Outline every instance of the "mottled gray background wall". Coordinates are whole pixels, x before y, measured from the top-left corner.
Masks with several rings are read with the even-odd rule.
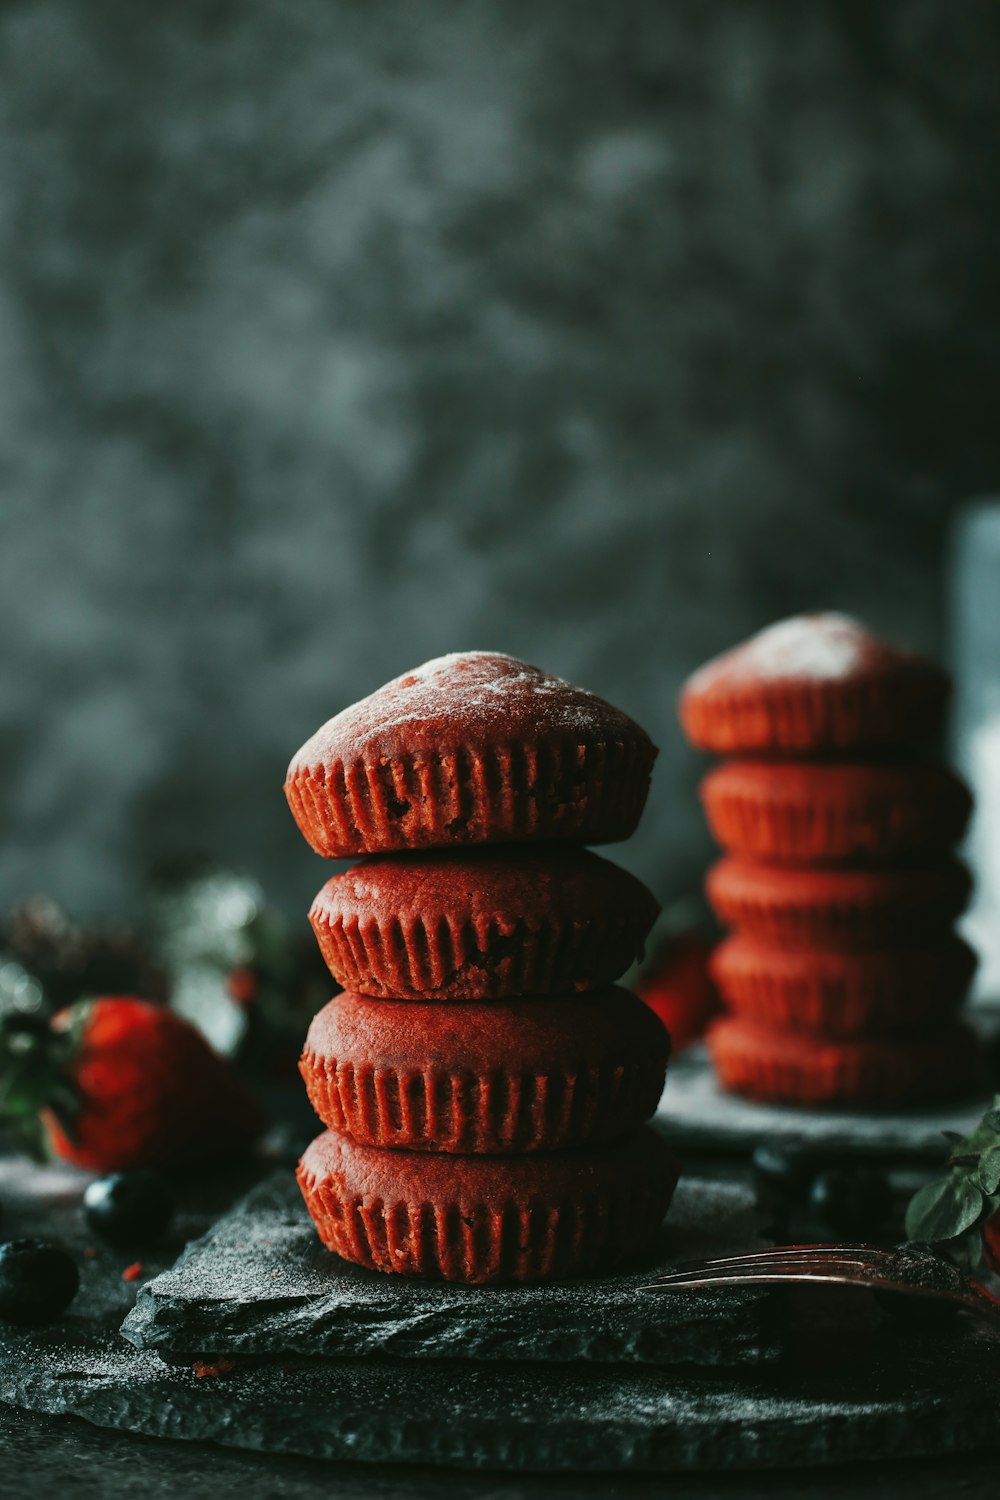
[[[293,910],[309,897],[321,873],[288,819],[279,787],[287,757],[320,720],[397,672],[449,648],[502,647],[604,692],[643,720],[664,749],[646,825],[624,857],[668,898],[690,885],[707,852],[693,791],[697,768],[674,725],[679,680],[705,657],[779,615],[805,607],[844,606],[922,647],[942,647],[943,553],[950,512],[969,494],[996,485],[1000,328],[1000,8],[988,0],[787,4],[787,0],[425,0],[421,2],[31,0],[0,5],[0,629],[0,898],[49,889],[80,914],[128,910],[147,871],[162,859],[199,849],[244,862]]]

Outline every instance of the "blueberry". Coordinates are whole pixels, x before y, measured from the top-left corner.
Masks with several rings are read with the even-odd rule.
[[[786,1207],[804,1198],[813,1176],[815,1162],[808,1148],[798,1141],[764,1141],[754,1149],[751,1160],[752,1179],[758,1203],[767,1207]]]
[[[155,1172],[145,1169],[136,1169],[110,1175],[91,1182],[84,1193],[83,1211],[87,1224],[103,1238],[116,1245],[143,1243],[157,1239],[166,1229],[173,1217],[175,1206],[173,1196],[166,1182]]]
[[[76,1265],[67,1252],[52,1244],[36,1239],[20,1239],[0,1245],[0,1318],[13,1323],[28,1325],[45,1322],[60,1315],[74,1298],[79,1286],[79,1276]]]
[[[862,1234],[874,1232],[883,1221],[889,1198],[888,1184],[882,1174],[868,1169],[831,1168],[817,1174],[809,1191],[809,1207],[814,1217],[830,1230],[842,1234]]]

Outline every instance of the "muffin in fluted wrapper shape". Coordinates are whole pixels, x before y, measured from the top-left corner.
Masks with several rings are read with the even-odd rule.
[[[658,1018],[629,991],[611,987],[584,995],[444,1005],[434,1002],[376,1000],[347,992],[334,998],[311,1022],[300,1066],[313,1107],[326,1125],[369,1145],[464,1153],[500,1153],[556,1150],[613,1139],[633,1130],[653,1113],[663,1090],[670,1040]]]
[[[568,843],[440,850],[370,857],[327,882],[313,902],[309,917],[322,952],[334,977],[345,989],[385,998],[459,1001],[568,993],[605,986],[621,976],[639,954],[660,907],[644,884],[612,862]]]
[[[588,844],[627,839],[637,826],[647,795],[656,749],[641,726],[598,696],[500,652],[469,652],[444,656],[402,675],[330,720],[305,743],[290,763],[284,788],[296,823],[315,851],[329,858],[395,850],[530,840],[575,839]]]
[[[298,1168],[299,1185],[324,1245],[346,1259],[369,1268],[476,1285],[508,1281],[527,1282],[583,1274],[607,1268],[647,1250],[671,1201],[679,1170],[666,1145],[649,1126],[614,1144],[532,1155],[458,1156],[379,1149],[359,1144],[330,1130],[309,1145]]]

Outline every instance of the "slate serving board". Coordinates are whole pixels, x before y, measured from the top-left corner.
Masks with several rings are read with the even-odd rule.
[[[0,1328],[0,1401],[53,1415],[74,1414],[102,1427],[261,1450],[358,1461],[555,1472],[757,1469],[969,1451],[1000,1442],[1000,1345],[982,1328],[960,1317],[942,1331],[908,1336],[876,1309],[868,1293],[830,1291],[824,1301],[788,1308],[786,1346],[779,1362],[738,1369],[495,1361],[238,1355],[228,1376],[199,1378],[193,1365],[168,1365],[154,1349],[136,1350],[117,1331],[138,1284],[121,1279],[128,1256],[96,1247],[78,1219],[83,1174],[0,1161],[0,1195],[16,1232],[43,1232],[63,1238],[81,1259],[81,1292],[66,1317],[38,1331]],[[159,1274],[172,1256],[169,1244],[144,1252],[144,1273]]]
[[[121,1333],[138,1348],[156,1349],[166,1357],[200,1354],[301,1354],[345,1357],[375,1354],[434,1359],[631,1362],[662,1364],[737,1365],[774,1357],[778,1348],[768,1311],[773,1300],[765,1289],[741,1289],[732,1295],[702,1290],[653,1300],[639,1289],[661,1266],[760,1244],[752,1195],[743,1185],[681,1179],[655,1258],[620,1273],[543,1285],[468,1288],[364,1271],[328,1254],[320,1244],[291,1174],[284,1171],[258,1187],[183,1254],[174,1267],[143,1286]]]
[[[974,1098],[934,1110],[876,1114],[853,1111],[813,1111],[752,1103],[719,1090],[703,1047],[692,1048],[671,1064],[665,1091],[654,1120],[683,1161],[685,1149],[748,1154],[762,1138],[783,1139],[797,1138],[822,1146],[825,1152],[840,1159],[865,1158],[931,1164],[943,1162],[945,1153],[943,1131],[969,1132],[991,1101],[987,1098]]]
[[[960,1323],[945,1335],[910,1341],[876,1318],[874,1334],[845,1327],[843,1294],[828,1325],[808,1322],[808,1343],[826,1361],[817,1368],[809,1358],[740,1375],[636,1366],[519,1364],[400,1360],[386,1358],[240,1361],[227,1377],[210,1380],[111,1338],[72,1341],[56,1331],[0,1340],[0,1399],[49,1413],[72,1413],[100,1425],[176,1438],[211,1440],[225,1445],[333,1459],[534,1471],[649,1471],[771,1468],[968,1451],[1000,1441],[1000,1346]]]

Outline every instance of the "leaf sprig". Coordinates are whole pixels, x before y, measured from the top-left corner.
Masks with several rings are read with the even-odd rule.
[[[983,1252],[981,1228],[1000,1207],[1000,1098],[998,1094],[978,1125],[966,1136],[944,1132],[952,1147],[947,1163],[947,1174],[921,1188],[910,1201],[906,1214],[905,1226],[908,1239],[930,1243],[948,1242],[948,1253],[973,1269],[981,1263]]]
[[[80,1047],[88,1016],[87,1002],[78,1002],[66,1015],[64,1024],[54,1028],[46,1018],[0,1006],[0,1122],[24,1152],[37,1160],[45,1160],[44,1134],[39,1117],[42,1110],[51,1109],[68,1128],[78,1108],[78,1099],[71,1077],[71,1067]]]

